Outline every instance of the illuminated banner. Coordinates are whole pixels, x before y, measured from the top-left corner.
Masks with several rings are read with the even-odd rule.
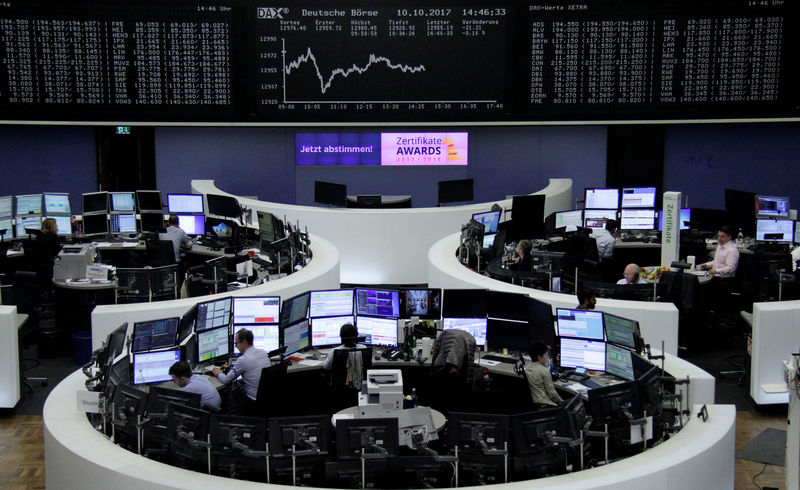
[[[295,153],[296,165],[373,165],[396,166],[410,165],[421,166],[468,165],[468,132],[440,133],[295,133]]]

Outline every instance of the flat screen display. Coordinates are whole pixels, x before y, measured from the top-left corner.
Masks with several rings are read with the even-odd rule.
[[[310,311],[309,316],[313,318],[317,317],[334,316],[353,315],[353,310],[354,290],[350,289],[338,290],[314,291],[310,292]]]
[[[5,196],[0,198],[0,218],[5,218],[13,216],[12,208],[13,202],[13,196]]]
[[[395,290],[365,289],[360,288],[355,290],[356,302],[356,315],[365,315],[398,318],[400,309],[399,292]]]
[[[566,338],[560,339],[560,366],[564,368],[570,368],[583,367],[589,370],[596,371],[606,371],[606,344],[602,341],[596,341],[584,339]]]
[[[196,236],[201,236],[205,234],[205,217],[202,215],[177,215],[179,222],[179,226],[187,235]]]
[[[207,193],[206,198],[208,206],[208,213],[210,214],[232,218],[239,218],[241,213],[238,201],[235,197],[222,195],[208,194]]]
[[[233,298],[233,325],[249,324],[278,323],[280,320],[280,297],[276,296],[266,296],[262,297],[237,297]]]
[[[794,239],[794,227],[795,221],[786,219],[785,220],[771,219],[756,219],[756,241],[763,242],[786,243],[792,243]]]
[[[500,219],[501,211],[488,211],[490,212],[478,213],[474,213],[472,216],[472,220],[477,221],[484,224],[484,233],[496,233],[497,231]]]
[[[212,236],[221,239],[232,239],[234,227],[236,226],[234,222],[229,220],[205,216],[205,227],[206,235]],[[196,216],[196,218],[200,218],[203,216]]]
[[[622,189],[621,200],[621,208],[655,208],[656,198],[656,187],[627,187]]]
[[[32,214],[41,215],[42,213],[42,194],[35,194],[33,195],[20,195],[16,196],[16,215],[20,216]]]
[[[691,208],[682,208],[679,214],[680,226],[680,230],[686,230],[690,229],[691,215]],[[664,214],[662,210],[657,213],[659,218],[658,230],[661,231],[663,230],[664,220]]]
[[[3,234],[4,239],[8,239],[13,237],[14,233],[12,222],[12,218],[4,218],[0,220],[0,230],[6,230],[5,236]],[[59,229],[60,232],[60,226]]]
[[[225,298],[197,304],[197,314],[195,326],[195,330],[198,332],[222,326],[229,326],[231,319],[231,298]]]
[[[612,344],[606,344],[606,372],[613,374],[629,381],[633,381],[635,377],[633,367],[632,352],[624,348],[616,346]]]
[[[655,230],[655,209],[622,209],[621,212],[620,225],[620,229],[625,230]]]
[[[108,213],[108,192],[96,192],[94,193],[86,193],[82,195],[82,214],[84,215],[94,213]]]
[[[148,212],[146,211],[163,213],[163,208],[160,191],[154,190],[149,191],[147,190],[141,190],[136,192],[137,203],[140,212]]]
[[[603,313],[598,311],[580,310],[564,309],[558,308],[556,312],[558,337],[563,337],[580,338],[598,340],[604,340]]]
[[[157,232],[163,231],[165,227],[165,222],[164,215],[160,212],[142,212],[140,215],[141,229],[142,231]]]
[[[281,310],[280,323],[283,325],[290,325],[308,317],[309,297],[309,293],[304,293],[294,297],[284,300]]]
[[[283,333],[283,346],[286,346],[286,355],[308,348],[310,344],[309,327],[309,321],[306,319],[302,321],[286,327],[282,327]]]
[[[230,347],[231,339],[228,326],[224,326],[197,333],[197,338],[198,346],[197,351],[198,357],[197,361],[202,362],[209,361],[221,357],[230,355]]]
[[[257,324],[253,325],[235,325],[230,344],[235,345],[236,334],[242,329],[250,330],[253,334],[253,346],[268,352],[272,351],[280,347],[280,329],[278,324],[264,325],[266,324]]]
[[[69,194],[59,193],[46,193],[44,196],[45,215],[49,215],[53,214],[58,215],[71,215],[71,210],[69,198]]]
[[[563,211],[555,213],[555,229],[564,228],[566,232],[572,231],[576,231],[578,227],[583,227],[583,210],[573,210],[571,211]]]
[[[443,330],[456,329],[465,331],[471,334],[476,339],[476,345],[481,346],[486,345],[487,329],[487,318],[443,318]]]
[[[584,209],[617,209],[619,206],[619,188],[586,188],[585,192]]]
[[[398,325],[397,320],[392,318],[379,318],[358,316],[356,325],[359,336],[365,336],[365,344],[396,347],[398,344],[398,334],[397,336]]]
[[[28,217],[16,217],[16,237],[23,237],[27,235],[25,229],[29,229],[40,230],[42,218],[39,216],[32,216]]]
[[[131,348],[132,352],[141,352],[175,346],[177,341],[178,329],[180,318],[176,317],[174,318],[162,319],[144,322],[138,322],[133,325],[133,342]]]
[[[531,337],[532,329],[530,324],[526,321],[521,321],[492,318],[488,318],[487,323],[487,341],[490,348],[494,350],[503,349],[508,349],[514,351],[527,351],[532,340]]]
[[[789,218],[789,197],[784,197],[762,196],[760,195],[756,197],[756,204],[757,206],[756,213],[758,217],[778,217]]]
[[[346,323],[354,324],[354,317],[351,315],[347,316],[330,317],[318,318],[312,318],[310,323],[312,340],[311,343],[313,347],[335,345],[341,344],[340,331],[341,327]]]
[[[111,233],[126,234],[132,234],[137,232],[137,223],[135,214],[131,213],[116,213],[110,215],[110,219]]]
[[[111,211],[120,212],[131,212],[135,211],[135,200],[133,192],[113,192],[109,194],[110,205]]]
[[[636,349],[636,342],[635,337],[638,330],[638,323],[637,321],[611,315],[607,313],[603,313],[606,336],[606,341],[627,347],[631,349]]]
[[[617,211],[614,209],[594,210],[586,209],[584,212],[584,227],[591,228],[605,228],[606,222],[611,219],[615,220],[617,216]]]
[[[183,213],[190,214],[201,214],[204,212],[203,197],[202,195],[192,194],[168,194],[168,212],[171,214],[179,214]]]
[[[400,291],[401,305],[401,317],[408,318],[415,316],[428,319],[433,318],[438,320],[441,316],[441,289],[405,289]]]
[[[48,217],[54,219],[58,228],[58,236],[72,236],[72,225],[71,216],[67,215],[68,216],[50,216]]]
[[[134,353],[132,369],[133,373],[133,384],[137,385],[142,384],[155,383],[168,381],[172,379],[168,369],[176,362],[181,360],[179,348],[165,351]]]
[[[107,235],[109,232],[108,214],[91,214],[89,215],[83,215],[82,224],[83,222],[83,232],[85,236],[92,236]]]

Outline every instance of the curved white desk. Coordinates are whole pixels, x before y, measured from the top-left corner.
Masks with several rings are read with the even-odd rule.
[[[283,486],[226,479],[173,467],[147,459],[114,445],[92,427],[84,413],[77,411],[76,392],[84,389],[85,376],[77,370],[53,389],[44,406],[46,480],[49,488],[61,490],[126,489],[135,490],[146,488],[155,490],[213,488],[244,490],[264,488],[292,488]],[[705,423],[693,415],[683,430],[664,443],[643,453],[606,466],[554,477],[492,486],[498,490],[547,488],[563,490],[593,488],[615,490],[624,485],[652,490],[683,488],[728,489],[733,487],[735,407],[731,405],[708,405],[709,420]],[[693,414],[700,409],[695,404]]]
[[[242,206],[253,210],[252,226],[256,226],[256,211],[269,212],[292,223],[296,222],[329,241],[338,249],[341,256],[341,283],[379,284],[412,284],[425,283],[427,279],[427,253],[434,242],[456,230],[469,221],[473,213],[489,211],[493,202],[456,206],[431,208],[377,209],[347,209],[292,205],[268,202],[236,196]],[[572,208],[572,179],[551,179],[547,187],[535,193],[545,195],[545,216],[553,212]],[[192,180],[191,187],[192,193],[232,195],[217,188],[212,180]],[[511,209],[511,199],[496,202],[505,209]]]
[[[800,300],[776,302],[761,302],[753,304],[753,313],[750,384],[750,395],[757,404],[786,404],[790,399],[783,376],[782,360],[789,359],[790,354],[798,351],[800,344]]]
[[[339,255],[337,250],[330,242],[315,235],[310,235],[312,258],[306,267],[281,279],[227,293],[182,299],[144,303],[105,305],[96,306],[92,313],[92,341],[93,349],[98,349],[109,333],[126,321],[131,326],[136,322],[181,316],[196,303],[229,296],[247,296],[276,295],[286,299],[309,290],[322,289],[335,289],[339,287]]]

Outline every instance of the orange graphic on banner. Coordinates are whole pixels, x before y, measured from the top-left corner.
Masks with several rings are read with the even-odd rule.
[[[449,161],[461,161],[461,158],[456,147],[455,146],[454,141],[450,138],[444,138],[443,141],[444,144],[447,145],[447,154],[448,152],[447,159]]]

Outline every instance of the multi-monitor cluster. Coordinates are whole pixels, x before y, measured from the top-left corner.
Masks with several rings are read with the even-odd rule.
[[[0,197],[0,232],[4,233],[4,238],[11,238],[15,237],[22,238],[28,235],[27,230],[40,230],[43,218],[54,218],[58,226],[58,234],[62,236],[70,236],[72,231],[69,193],[45,193],[39,194],[8,196]]]

